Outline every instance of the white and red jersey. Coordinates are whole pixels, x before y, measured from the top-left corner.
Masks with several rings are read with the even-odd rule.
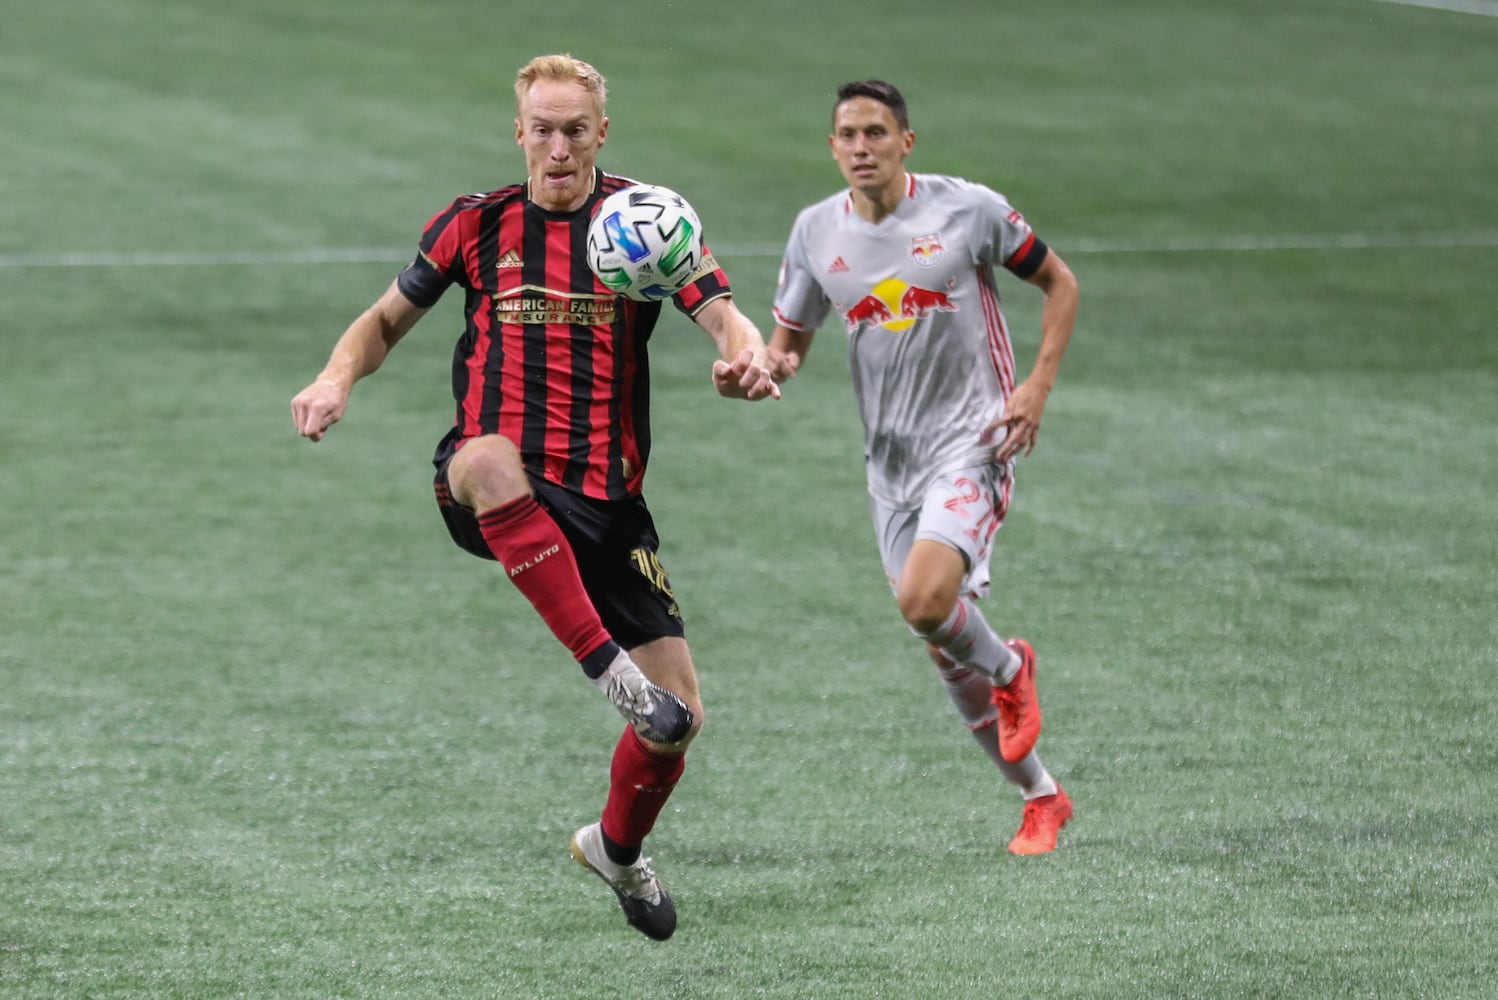
[[[918,508],[929,485],[940,472],[990,462],[994,443],[981,440],[985,427],[999,417],[1016,381],[1014,358],[995,280],[995,266],[1003,266],[1024,278],[1036,271],[1049,251],[1002,195],[980,184],[942,175],[909,174],[906,195],[891,215],[875,225],[858,217],[847,190],[810,206],[798,215],[787,244],[774,304],[776,322],[797,331],[815,330],[835,309],[847,333],[853,385],[864,426],[868,482],[871,495],[894,509]]]

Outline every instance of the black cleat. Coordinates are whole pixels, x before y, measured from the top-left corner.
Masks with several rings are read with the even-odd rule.
[[[669,939],[675,931],[677,919],[673,902],[651,867],[649,858],[641,857],[633,865],[621,866],[609,860],[604,849],[600,823],[594,823],[576,830],[569,846],[573,858],[605,881],[615,893],[629,924],[651,939],[662,941]]]

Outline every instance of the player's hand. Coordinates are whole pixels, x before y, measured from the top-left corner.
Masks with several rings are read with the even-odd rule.
[[[731,363],[719,359],[714,362],[712,372],[713,381],[716,391],[722,396],[754,401],[766,398],[780,399],[781,394],[769,368],[755,363],[752,350],[744,349]]]
[[[987,444],[999,438],[1002,429],[1002,438],[994,452],[994,461],[1002,466],[1018,455],[1029,455],[1035,445],[1048,390],[1027,380],[1016,388],[1007,401],[1003,416],[986,427],[981,442]]]
[[[346,409],[349,394],[332,383],[317,381],[306,387],[291,400],[291,407],[294,424],[299,434],[315,442],[320,441],[329,427],[341,419]]]
[[[794,378],[802,360],[799,353],[792,351],[780,351],[769,347],[765,366],[774,380],[778,383]]]

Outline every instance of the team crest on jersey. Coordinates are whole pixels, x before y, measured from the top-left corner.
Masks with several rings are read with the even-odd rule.
[[[945,253],[945,248],[938,233],[917,236],[912,239],[912,244],[910,255],[917,265],[924,267],[930,267],[935,265]]]

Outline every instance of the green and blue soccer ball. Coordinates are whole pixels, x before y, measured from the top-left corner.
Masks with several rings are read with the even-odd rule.
[[[637,301],[659,301],[678,293],[694,279],[704,259],[700,220],[691,205],[682,196],[664,186],[638,185],[620,190],[604,199],[591,221],[588,232],[587,263],[602,283],[615,293]]]

